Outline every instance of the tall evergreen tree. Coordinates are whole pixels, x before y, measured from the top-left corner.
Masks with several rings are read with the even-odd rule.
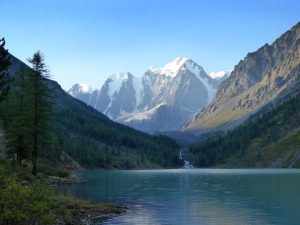
[[[44,58],[43,54],[39,51],[38,51],[27,61],[31,64],[32,70],[30,77],[30,82],[32,86],[32,91],[31,96],[32,104],[31,111],[33,124],[31,132],[32,138],[32,163],[33,167],[32,171],[33,175],[37,175],[37,161],[38,157],[42,154],[43,150],[47,145],[47,138],[49,137],[50,123],[49,124],[51,107],[50,98],[50,90],[47,84],[47,78],[49,78],[49,74],[44,62]]]
[[[28,135],[30,128],[32,125],[29,114],[31,105],[29,103],[29,92],[31,88],[29,81],[29,72],[23,64],[19,69],[19,71],[14,75],[14,79],[11,83],[11,88],[7,98],[6,99],[6,107],[7,115],[10,119],[7,126],[7,134],[9,150],[8,153],[12,154],[16,154],[17,158],[17,162],[20,166],[24,158],[29,158],[30,149],[30,145],[28,142]]]
[[[5,47],[5,39],[4,38],[0,39],[0,101],[4,98],[7,93],[9,89],[9,83],[10,79],[9,77],[8,70],[10,63],[10,59],[7,48],[6,50]]]

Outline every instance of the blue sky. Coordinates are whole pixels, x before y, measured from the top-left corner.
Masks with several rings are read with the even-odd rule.
[[[0,22],[0,36],[5,36],[10,52],[24,61],[37,50],[41,50],[44,54],[53,78],[59,82],[65,90],[75,83],[86,83],[94,87],[99,88],[108,76],[118,71],[128,71],[139,77],[150,66],[160,67],[179,56],[186,56],[191,58],[201,65],[208,72],[231,69],[249,52],[254,51],[265,43],[271,43],[283,33],[300,21],[300,0],[294,0],[168,0],[42,0],[0,0],[1,17]]]

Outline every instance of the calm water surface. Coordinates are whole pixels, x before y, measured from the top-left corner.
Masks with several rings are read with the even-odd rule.
[[[226,225],[245,224],[262,225],[267,224],[290,225],[300,225],[300,170],[248,169],[243,170],[235,169],[230,170],[216,169],[176,169],[172,170],[132,170],[128,171],[110,170],[88,170],[79,174],[89,182],[67,186],[67,188],[77,196],[85,199],[126,204],[129,208],[127,213],[114,217],[104,223],[106,224],[152,224],[165,224],[210,225],[215,224]]]

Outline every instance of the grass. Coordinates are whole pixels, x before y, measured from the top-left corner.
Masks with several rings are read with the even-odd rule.
[[[0,157],[0,225],[12,224],[17,225],[37,225],[41,224],[45,225],[49,224],[50,225],[71,224],[75,225],[92,224],[97,221],[101,221],[110,216],[124,212],[124,208],[116,205],[101,203],[96,203],[78,199],[73,196],[54,189],[49,185],[50,180],[49,180],[47,175],[40,173],[38,177],[31,176],[30,169],[26,164],[19,166]],[[50,166],[45,166],[43,172],[49,173],[48,169],[54,169]]]
[[[240,118],[247,114],[248,113],[239,109],[235,109],[235,110],[224,112],[221,113],[221,114],[214,116],[213,115],[213,119],[209,117],[204,119],[202,122],[203,125],[201,125],[205,128],[211,129],[221,125],[227,122],[239,119]]]

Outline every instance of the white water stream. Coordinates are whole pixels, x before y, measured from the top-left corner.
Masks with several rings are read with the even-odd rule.
[[[186,149],[180,149],[179,156],[180,160],[184,160],[184,169],[192,169],[193,167],[191,163],[187,160],[186,161],[185,154],[184,152],[188,150]]]

